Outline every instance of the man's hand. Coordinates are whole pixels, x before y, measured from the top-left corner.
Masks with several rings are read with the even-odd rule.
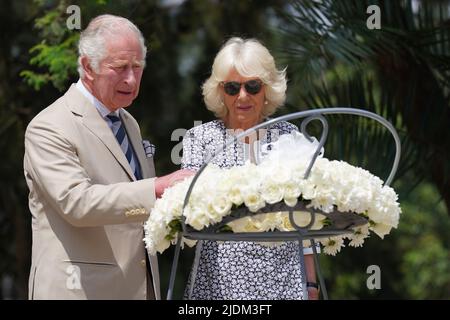
[[[195,174],[195,172],[190,170],[182,169],[161,177],[156,178],[155,183],[155,193],[157,198],[160,198],[163,193],[165,189],[173,185],[177,182],[184,180],[186,178],[191,176]]]

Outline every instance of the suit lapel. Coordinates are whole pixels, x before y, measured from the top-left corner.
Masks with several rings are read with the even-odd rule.
[[[127,173],[131,180],[136,180],[129,164],[112,131],[108,126],[105,120],[101,116],[93,104],[91,104],[73,84],[66,94],[66,105],[72,112],[82,117],[82,122],[94,135],[98,137]]]
[[[141,136],[138,128],[134,125],[133,121],[130,116],[127,112],[123,111],[121,115],[122,122],[124,126],[128,136],[128,138],[133,147],[135,153],[138,159],[142,173],[142,178],[146,178],[150,177],[150,174],[144,149],[143,148]]]

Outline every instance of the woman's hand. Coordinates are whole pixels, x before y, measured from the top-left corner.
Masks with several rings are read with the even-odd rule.
[[[308,300],[319,300],[319,290],[317,288],[313,287],[307,287],[308,295]]]

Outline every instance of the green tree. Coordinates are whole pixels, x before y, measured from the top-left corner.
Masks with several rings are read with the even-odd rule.
[[[34,40],[35,36],[32,31],[33,17],[37,12],[36,5],[20,2],[4,2],[0,11],[0,26],[2,42],[0,49],[0,72],[2,76],[0,80],[0,120],[2,124],[0,131],[0,150],[2,150],[2,161],[0,167],[0,256],[0,298],[26,297],[29,268],[31,239],[29,213],[27,209],[27,189],[23,175],[23,137],[25,128],[31,113],[30,106],[43,100],[28,94],[30,88],[23,83],[18,74],[28,63],[27,52]],[[41,94],[45,95],[49,92],[44,90]]]
[[[337,106],[349,106],[366,109],[382,115],[394,125],[402,138],[402,156],[397,178],[402,177],[406,172],[413,171],[416,178],[412,187],[427,178],[436,186],[450,211],[450,134],[448,127],[450,122],[449,83],[450,50],[449,1],[327,1],[315,2],[299,0],[291,3],[283,15],[287,22],[281,42],[283,55],[289,65],[290,74],[295,83],[293,91],[291,86],[291,110],[296,110],[297,106],[314,107]],[[389,145],[383,148],[391,139],[387,131],[383,132],[372,128],[364,121],[349,121],[339,118],[334,120],[341,134],[330,134],[331,140],[328,144],[328,154],[335,158],[358,157],[356,161],[381,174],[380,164],[385,165],[385,172],[389,167],[394,149]],[[369,5],[377,5],[381,10],[381,29],[369,30],[365,22],[370,16],[365,12]],[[386,154],[378,153],[384,149],[391,149]]]
[[[450,135],[448,128],[450,122],[449,93],[448,89],[450,57],[448,1],[324,1],[316,2],[299,0],[292,2],[281,12],[283,31],[278,40],[280,55],[288,65],[291,80],[289,110],[296,111],[302,108],[318,108],[334,106],[345,106],[369,110],[383,116],[395,126],[402,140],[402,156],[394,185],[399,193],[403,210],[399,229],[382,241],[373,237],[360,249],[345,250],[336,258],[322,257],[332,298],[449,298],[449,236],[441,227],[450,225],[447,216],[450,210]],[[381,177],[387,177],[393,161],[394,145],[389,132],[373,122],[349,116],[329,116],[330,132],[326,147],[326,157],[343,159],[368,169]],[[382,290],[368,290],[365,284],[367,278],[366,267],[373,264],[380,266],[382,273]],[[381,13],[381,29],[370,30],[365,23],[369,16],[366,11],[369,5],[378,5]]]

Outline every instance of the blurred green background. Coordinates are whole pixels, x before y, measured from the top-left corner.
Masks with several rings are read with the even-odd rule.
[[[80,7],[82,30],[97,14],[110,13],[130,18],[142,31],[149,49],[140,94],[129,110],[139,121],[143,135],[157,146],[156,163],[158,176],[179,168],[171,160],[171,151],[182,139],[171,134],[177,128],[191,129],[195,120],[204,122],[214,119],[203,104],[200,86],[209,75],[214,56],[226,39],[232,36],[256,37],[274,53],[279,67],[288,67],[288,102],[276,115],[314,108],[343,106],[365,109],[382,115],[394,125],[402,140],[402,158],[393,186],[398,193],[402,209],[399,227],[382,240],[373,235],[362,248],[345,247],[336,257],[320,256],[330,299],[450,299],[450,102],[449,98],[450,68],[450,0],[348,0],[296,1],[274,0],[206,0],[190,1],[176,0],[18,1],[3,1],[0,13],[0,149],[3,159],[0,164],[0,299],[26,299],[30,262],[31,232],[27,198],[28,192],[23,175],[24,132],[29,120],[56,99],[78,78],[76,71],[76,47],[79,31],[67,29],[67,6],[74,4]],[[392,166],[394,151],[393,139],[384,128],[370,121],[351,116],[329,116],[330,130],[325,156],[331,159],[342,159],[365,168],[383,178],[387,177]],[[193,258],[193,248],[182,251],[174,296],[180,299]],[[171,248],[160,257],[163,297],[166,293],[173,252]],[[379,265],[381,272],[381,289],[369,290],[366,285],[370,265]],[[374,11],[367,12],[368,5],[377,5],[380,10],[381,29],[369,29],[367,23]],[[320,129],[312,125],[313,132]]]

